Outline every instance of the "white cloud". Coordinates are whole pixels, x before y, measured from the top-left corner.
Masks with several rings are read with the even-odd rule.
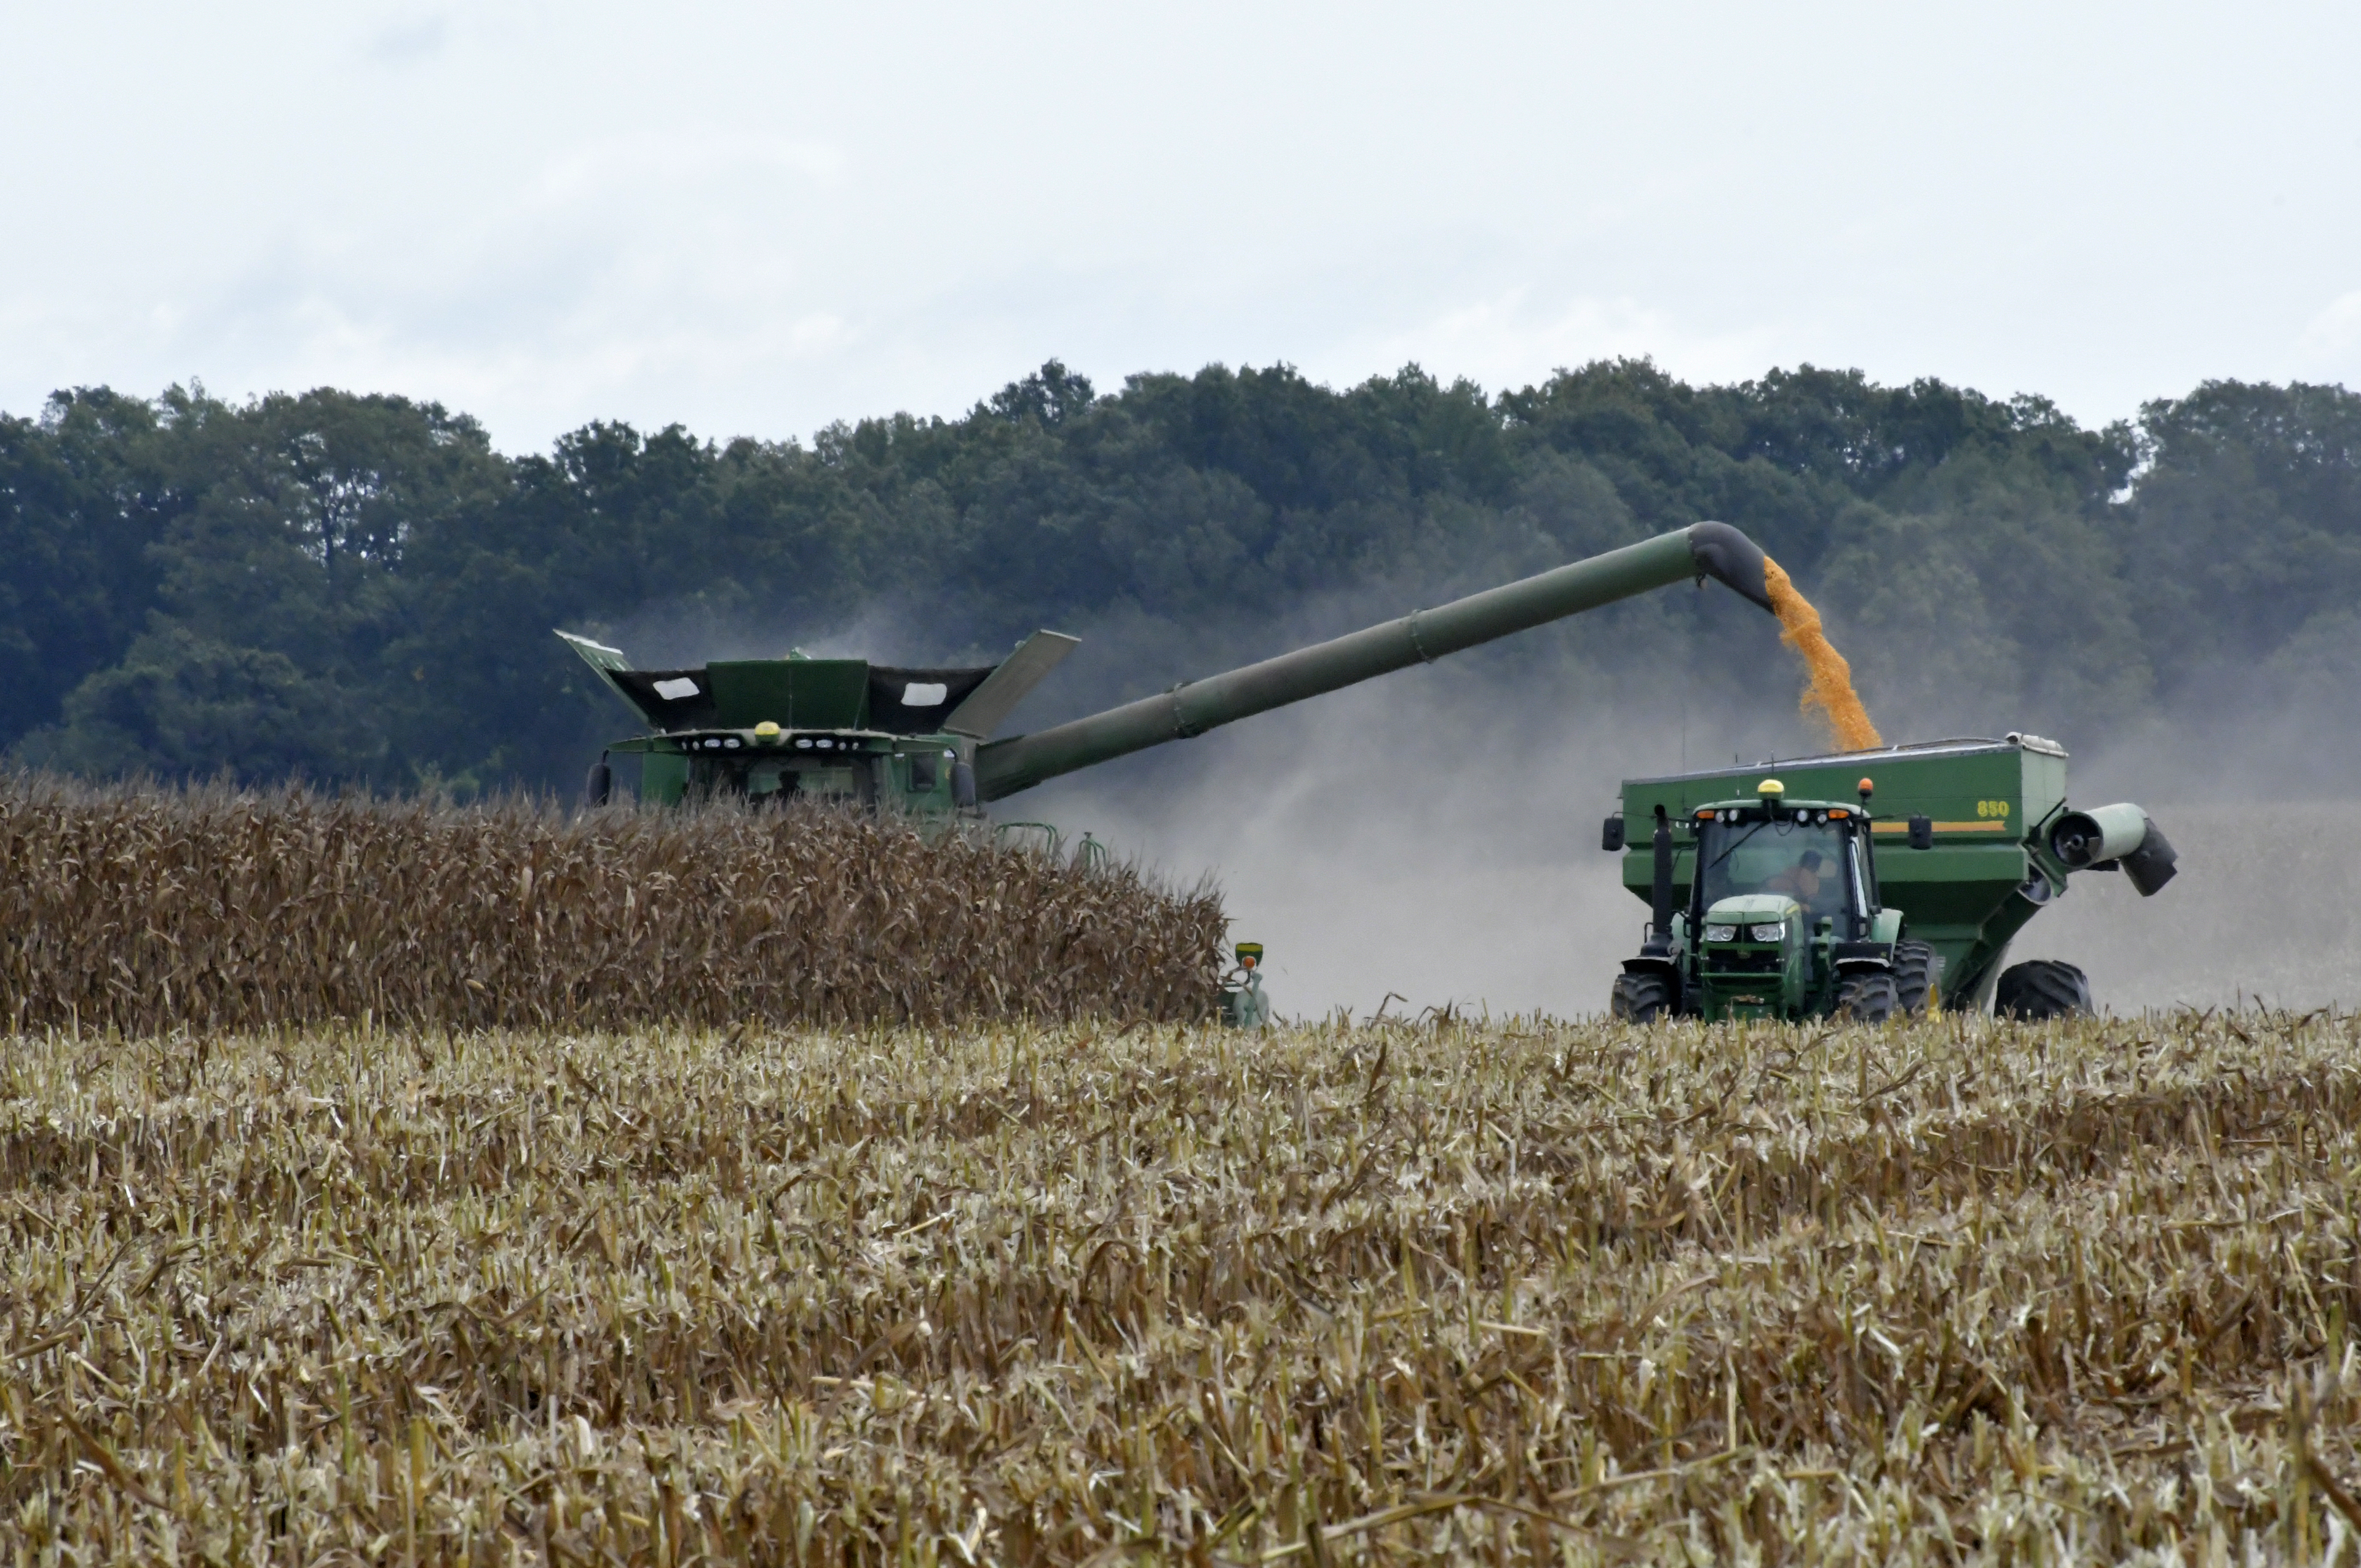
[[[432,13],[387,23],[369,38],[363,51],[368,59],[379,65],[403,66],[435,58],[445,50],[449,39],[449,18],[442,13]]]
[[[1016,6],[794,7],[707,0],[664,14],[609,0],[559,7],[380,0],[360,16],[275,0],[210,12],[136,0],[126,8],[30,7],[0,55],[0,136],[28,153],[0,169],[0,203],[23,242],[0,248],[0,411],[29,411],[54,387],[104,383],[143,392],[197,375],[227,395],[331,383],[435,398],[481,415],[506,449],[530,449],[593,417],[778,435],[899,408],[951,414],[1054,354],[1110,387],[1130,371],[1283,360],[1337,385],[1420,362],[1435,375],[1512,387],[1601,356],[1645,355],[1683,378],[1729,379],[1801,361],[2051,396],[2081,419],[2110,419],[2208,378],[2354,375],[2361,332],[2348,258],[2361,247],[2361,203],[2279,199],[2361,182],[2361,148],[2340,120],[2344,62],[2361,53],[2361,10],[2208,24],[2168,6],[2134,27],[2009,5],[1972,31],[1915,14],[1811,19],[1712,0],[1697,16],[1521,3],[1389,16],[1211,3],[1185,17],[1027,0]],[[2335,302],[2291,327],[2288,301]]]
[[[2342,295],[2310,320],[2301,337],[2301,351],[2322,360],[2334,359],[2345,362],[2348,369],[2351,353],[2361,346],[2361,289]]]

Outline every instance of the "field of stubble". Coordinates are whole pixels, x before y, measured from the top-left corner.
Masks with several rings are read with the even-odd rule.
[[[2361,1278],[2361,1022],[2250,1013],[2015,1029],[1961,1016],[1892,1030],[1412,1025],[1239,1036],[1169,1026],[958,1033],[313,1034],[147,1043],[38,1035],[0,1046],[0,1527],[20,1562],[441,1563],[1500,1562],[2290,1561],[2361,1554],[2361,1363],[2347,1343]]]

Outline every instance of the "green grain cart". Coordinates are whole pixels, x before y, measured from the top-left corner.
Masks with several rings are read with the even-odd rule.
[[[1637,1022],[1672,1016],[1792,1019],[1837,1014],[1870,1022],[1948,1003],[2038,1018],[2090,1013],[2088,981],[2074,966],[2040,959],[2002,968],[2013,938],[2080,872],[2120,872],[2145,897],[2175,874],[2175,851],[2143,809],[2126,803],[2075,811],[2066,802],[2066,751],[2037,735],[2012,734],[2002,740],[1956,740],[1624,782],[1620,811],[1605,821],[1603,848],[1621,853],[1623,883],[1653,906],[1641,954],[1625,961],[1611,995],[1613,1014]]]

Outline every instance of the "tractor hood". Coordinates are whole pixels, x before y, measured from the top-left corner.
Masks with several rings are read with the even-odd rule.
[[[1718,901],[1706,912],[1706,924],[1745,926],[1785,921],[1801,909],[1797,901],[1784,894],[1752,894],[1730,896]]]

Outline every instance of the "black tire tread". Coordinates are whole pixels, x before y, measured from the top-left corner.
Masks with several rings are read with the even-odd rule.
[[[2054,959],[2032,959],[2014,965],[2001,973],[1994,990],[1994,1014],[2030,1022],[2094,1015],[2087,975],[2075,965]]]
[[[1623,973],[1615,978],[1610,999],[1610,1015],[1625,1022],[1648,1023],[1672,1016],[1675,1010],[1673,983],[1660,973]]]
[[[1910,1016],[1924,1016],[1931,1007],[1939,1005],[1939,979],[1944,967],[1943,960],[1928,944],[1905,938],[1894,944],[1893,963],[1898,1012]]]
[[[1836,1012],[1846,1021],[1862,1024],[1883,1024],[1899,1010],[1894,976],[1889,970],[1858,970],[1840,979],[1836,998]]]

